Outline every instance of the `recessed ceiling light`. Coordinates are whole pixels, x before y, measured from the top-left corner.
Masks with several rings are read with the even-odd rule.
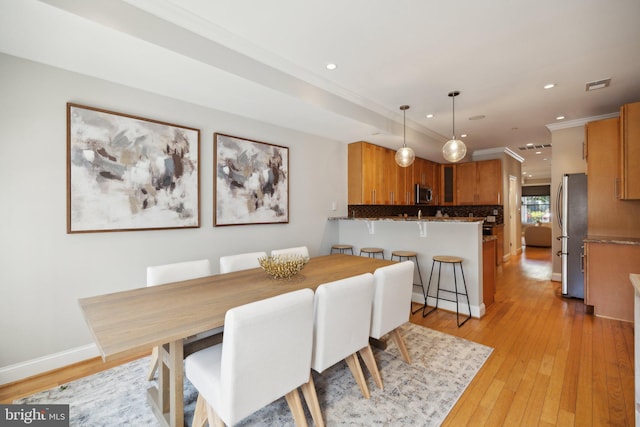
[[[485,118],[487,116],[483,115],[477,115],[469,117],[469,120],[480,120]]]
[[[337,67],[338,66],[334,63],[328,63],[326,66],[327,69],[330,70],[335,70]]]
[[[434,114],[428,114],[427,113],[426,118],[433,118],[434,116]]]
[[[461,134],[461,136],[460,134],[461,138],[466,138],[467,136],[467,134]]]
[[[557,120],[561,120],[565,119],[565,116],[563,115],[559,115],[561,116],[557,116],[556,119]]]
[[[528,173],[525,171],[523,171],[522,174],[525,175]]]
[[[545,85],[544,84],[544,89],[550,89],[555,87],[555,84],[554,83],[550,83]]]
[[[543,158],[543,161],[547,161],[549,159],[547,158]]]
[[[531,143],[527,143],[526,146],[529,147],[533,146],[535,144]]]
[[[539,151],[538,151],[534,154],[539,155],[543,152]]]
[[[533,175],[529,174],[528,177],[531,178],[532,176]]]

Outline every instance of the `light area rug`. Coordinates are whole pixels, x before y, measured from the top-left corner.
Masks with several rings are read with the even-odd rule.
[[[364,399],[344,360],[320,374],[312,372],[326,426],[439,426],[492,352],[492,348],[413,324],[408,323],[402,326],[402,334],[412,359],[411,366],[403,361],[396,346],[390,341],[386,350],[373,349],[382,376],[384,389],[377,389],[363,364],[371,393],[370,400]],[[145,358],[18,400],[13,403],[44,404],[70,404],[70,425],[75,426],[159,426],[147,402],[146,390],[150,384],[146,379],[149,358]],[[281,398],[242,421],[240,426],[294,426],[293,420],[285,399]],[[191,426],[197,393],[185,377],[185,425]],[[313,423],[307,411],[308,422]]]

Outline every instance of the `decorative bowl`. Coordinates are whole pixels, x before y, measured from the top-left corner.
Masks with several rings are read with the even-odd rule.
[[[262,257],[258,258],[260,265],[270,277],[278,279],[283,279],[290,278],[297,274],[303,267],[305,263],[304,257],[297,255],[275,255],[277,256]]]

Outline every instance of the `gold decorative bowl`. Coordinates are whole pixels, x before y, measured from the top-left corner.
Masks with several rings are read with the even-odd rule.
[[[303,268],[305,261],[303,257],[299,255],[275,255],[277,256],[262,257],[258,258],[260,265],[270,277],[277,279],[284,279],[293,277],[295,275]]]

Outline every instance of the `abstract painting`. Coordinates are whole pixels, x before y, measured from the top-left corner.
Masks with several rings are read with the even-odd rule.
[[[80,105],[67,103],[67,233],[144,230],[199,227],[199,150],[200,134],[199,130]]]
[[[216,205],[214,209],[215,215],[214,222],[216,226],[251,224],[289,223],[288,190],[288,148],[272,144],[216,133],[214,137],[215,148],[214,152],[215,176],[214,180]]]

